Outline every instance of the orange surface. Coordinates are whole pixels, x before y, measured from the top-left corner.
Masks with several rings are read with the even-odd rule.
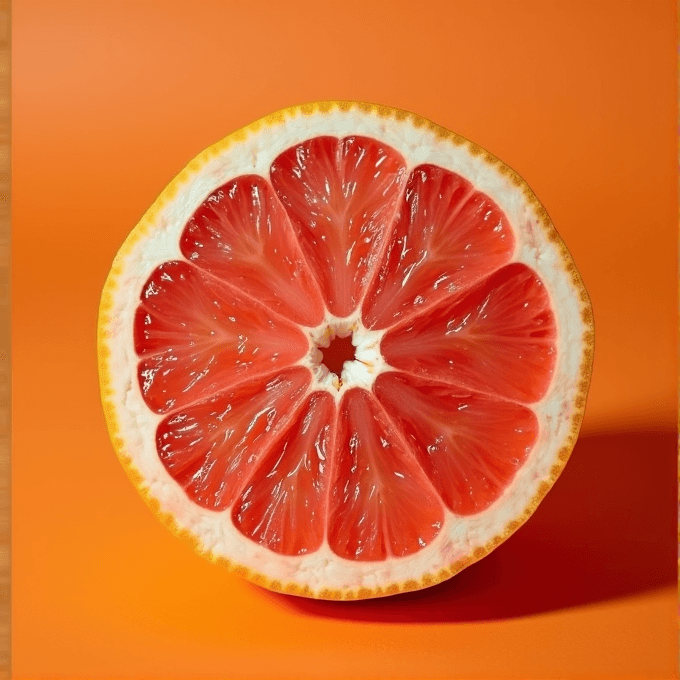
[[[13,331],[14,335],[13,508],[13,674],[15,678],[339,678],[670,678],[676,673],[675,525],[676,297],[676,101],[675,2],[660,0],[408,2],[222,1],[125,3],[58,0],[16,0],[13,4]],[[362,603],[309,602],[265,592],[200,559],[159,524],[128,481],[108,440],[99,401],[95,345],[97,306],[108,267],[127,233],[185,161],[232,130],[284,106],[320,99],[370,100],[415,111],[483,145],[518,171],[530,183],[568,245],[592,296],[597,329],[595,369],[583,435],[561,479],[527,525],[498,550],[451,581],[421,593]]]

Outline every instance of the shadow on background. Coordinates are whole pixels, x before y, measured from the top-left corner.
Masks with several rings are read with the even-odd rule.
[[[355,621],[382,622],[449,622],[502,619],[533,614],[621,597],[676,583],[677,543],[677,469],[676,436],[674,432],[638,432],[581,436],[562,475],[529,521],[491,554],[448,581],[425,590],[373,600],[337,602],[311,600],[267,592],[282,607],[313,615]]]

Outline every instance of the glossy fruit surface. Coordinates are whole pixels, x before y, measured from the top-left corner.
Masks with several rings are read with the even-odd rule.
[[[593,336],[590,302],[572,260],[541,205],[519,176],[481,148],[410,113],[363,104],[332,102],[283,110],[229,137],[202,153],[172,182],[130,236],[116,258],[102,297],[99,331],[100,367],[105,410],[116,451],[135,483],[166,524],[189,540],[199,552],[272,589],[319,597],[371,597],[430,585],[449,577],[493,549],[528,518],[561,471],[577,438],[590,376]],[[349,337],[355,352],[334,374],[325,355]]]

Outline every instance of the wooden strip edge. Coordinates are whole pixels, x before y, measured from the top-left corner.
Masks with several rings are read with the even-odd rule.
[[[9,679],[11,675],[11,308],[10,304],[11,282],[11,23],[11,0],[0,0],[0,680]]]

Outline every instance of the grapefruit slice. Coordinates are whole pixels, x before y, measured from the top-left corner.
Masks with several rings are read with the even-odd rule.
[[[99,363],[104,409],[114,448],[133,482],[162,521],[203,555],[270,589],[312,597],[348,599],[379,596],[425,587],[448,578],[490,552],[530,516],[563,469],[578,435],[590,379],[594,336],[590,301],[571,257],[537,198],[516,173],[478,146],[411,113],[367,104],[331,102],[286,109],[253,124],[204,151],[172,182],[131,233],[117,255],[103,291],[98,328]]]

